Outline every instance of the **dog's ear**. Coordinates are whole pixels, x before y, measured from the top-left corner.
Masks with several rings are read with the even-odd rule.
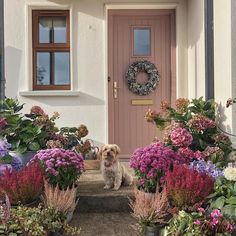
[[[100,155],[102,155],[103,150],[105,145],[102,145],[100,148],[99,152],[97,153]]]
[[[114,146],[116,149],[116,154],[119,154],[121,150],[120,149],[118,145],[114,144]]]

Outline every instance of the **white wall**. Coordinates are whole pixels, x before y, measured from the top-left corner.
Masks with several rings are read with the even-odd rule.
[[[128,6],[126,0],[34,0],[27,0],[23,1],[15,0],[5,0],[5,33],[6,67],[6,78],[7,82],[6,95],[10,97],[18,97],[22,102],[26,103],[25,111],[28,111],[32,105],[41,105],[49,114],[56,110],[61,114],[61,118],[58,122],[58,126],[75,126],[83,123],[87,125],[90,131],[90,137],[100,143],[107,142],[108,127],[107,102],[106,29],[106,12],[105,2],[110,7],[120,5],[120,8],[133,7],[149,8],[154,6],[162,8],[164,3],[165,7],[176,7],[177,69],[177,97],[188,97],[192,98],[204,94],[204,61],[203,8],[203,0],[188,0],[188,5],[186,0],[148,0],[129,0]],[[75,97],[63,96],[59,97],[19,96],[19,92],[31,90],[31,28],[31,19],[29,7],[35,8],[71,8],[71,13],[72,41],[71,45],[72,59],[72,86],[74,91],[80,90],[80,95]]]
[[[218,100],[220,107],[221,115],[223,115],[221,118],[222,123],[221,125],[227,132],[232,133],[232,108],[226,108],[225,105],[228,98],[232,97],[232,92],[231,87],[232,89],[231,62],[231,1],[219,0],[215,0],[214,3],[214,45],[215,63],[214,67],[215,79],[215,97],[217,102]]]
[[[187,0],[188,8],[188,64],[188,82],[189,84],[188,89],[188,93],[190,98],[198,97],[202,96],[205,97],[205,45],[204,22],[204,0]]]

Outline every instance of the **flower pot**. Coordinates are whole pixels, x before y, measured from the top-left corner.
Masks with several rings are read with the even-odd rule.
[[[145,227],[144,236],[161,236],[160,231],[160,229],[158,227],[154,226],[147,226]]]
[[[34,151],[28,151],[22,154],[18,153],[14,151],[10,151],[9,154],[14,157],[16,157],[20,159],[21,159],[23,167],[24,165],[25,167],[27,163],[35,156],[36,152]]]
[[[57,230],[54,232],[50,232],[49,231],[48,236],[63,236],[63,230]]]

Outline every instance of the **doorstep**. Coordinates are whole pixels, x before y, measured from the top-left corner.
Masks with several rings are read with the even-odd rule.
[[[130,212],[129,202],[129,198],[133,198],[133,192],[134,186],[122,186],[118,191],[110,190],[103,190],[104,182],[100,170],[88,170],[82,175],[79,181],[78,186],[78,194],[79,200],[78,205],[76,210],[80,213],[103,213],[122,212],[126,212],[126,213]],[[129,168],[130,173],[133,174],[132,170]],[[124,164],[127,166],[127,163]]]

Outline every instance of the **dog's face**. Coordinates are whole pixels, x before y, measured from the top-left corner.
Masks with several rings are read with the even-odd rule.
[[[119,149],[118,145],[114,144],[107,144],[101,147],[101,149],[100,153],[101,153],[102,160],[111,161],[115,160],[117,157],[117,156],[120,152],[120,147]]]

